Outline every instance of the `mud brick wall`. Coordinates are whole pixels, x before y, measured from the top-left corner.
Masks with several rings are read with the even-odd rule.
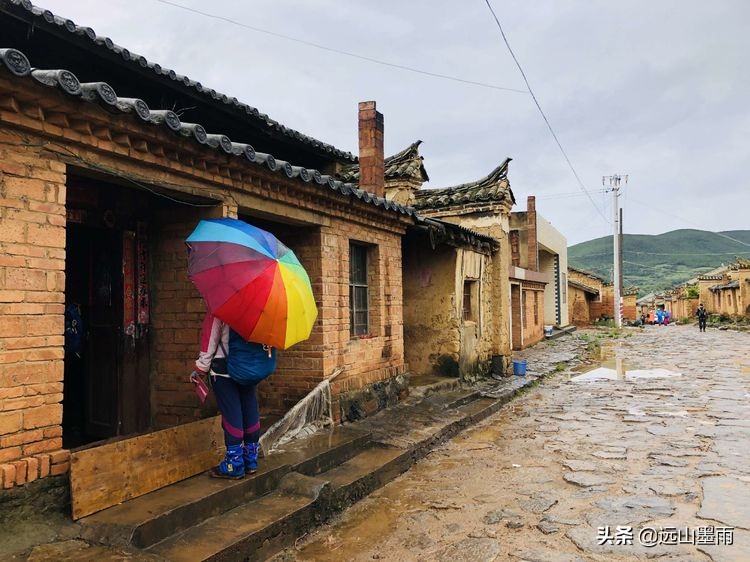
[[[637,295],[635,294],[623,296],[623,319],[634,321],[638,317],[636,301],[637,301]]]
[[[438,246],[435,250],[431,250],[426,236],[409,235],[406,240],[404,253],[404,340],[406,361],[411,374],[438,374],[444,376],[458,376],[458,364],[460,348],[459,319],[455,312],[456,249],[446,246]]]
[[[570,322],[577,326],[585,326],[591,324],[590,305],[592,300],[585,291],[574,286],[568,285],[568,296],[569,318]]]
[[[0,130],[0,469],[0,487],[9,488],[49,475],[66,473],[69,465],[67,452],[62,451],[62,418],[65,263],[65,190],[66,167],[63,163],[42,155],[39,140]]]

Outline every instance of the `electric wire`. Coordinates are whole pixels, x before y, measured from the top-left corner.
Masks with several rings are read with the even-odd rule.
[[[604,214],[595,202],[593,198],[585,186],[562,145],[557,136],[532,89],[524,71],[521,65],[511,47],[500,22],[489,0],[484,0],[495,21],[506,46],[521,74],[534,103],[547,126],[554,140],[582,190],[587,196],[591,203],[597,210],[606,223],[611,224],[611,222]]]
[[[527,94],[526,90],[500,86],[493,84],[461,78],[445,74],[434,72],[371,57],[310,41],[246,24],[230,18],[196,9],[168,0],[154,0],[157,2],[199,15],[220,21],[259,33],[271,36],[329,52],[365,61],[383,66],[390,67],[422,75],[490,89]]]

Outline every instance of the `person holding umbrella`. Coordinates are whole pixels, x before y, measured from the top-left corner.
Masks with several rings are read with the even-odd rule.
[[[210,472],[211,476],[222,478],[240,478],[257,470],[258,442],[260,431],[256,386],[274,371],[276,364],[276,349],[285,349],[308,338],[317,317],[317,311],[308,275],[292,251],[269,233],[236,219],[225,218],[202,220],[186,241],[188,249],[188,275],[203,297],[209,310],[204,320],[200,353],[195,370],[210,374],[221,415],[227,451],[224,460]],[[219,360],[226,357],[226,366],[223,372]]]
[[[210,471],[211,477],[237,479],[256,472],[259,448],[260,420],[256,391],[256,384],[251,381],[242,382],[241,373],[251,371],[261,380],[272,373],[276,365],[276,352],[263,345],[245,341],[226,324],[209,312],[204,319],[201,337],[201,349],[194,369],[200,374],[210,374],[212,384],[221,416],[226,452],[225,459]]]

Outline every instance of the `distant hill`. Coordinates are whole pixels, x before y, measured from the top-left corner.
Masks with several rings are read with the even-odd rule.
[[[682,229],[658,235],[641,235],[625,234],[623,243],[624,255],[624,285],[639,285],[641,295],[672,287],[697,275],[733,261],[735,256],[750,258],[750,247],[726,238],[722,234],[750,245],[750,230],[728,231],[719,234],[700,230]],[[609,280],[611,276],[612,260],[612,236],[576,244],[568,248],[568,259],[570,265],[594,272]]]

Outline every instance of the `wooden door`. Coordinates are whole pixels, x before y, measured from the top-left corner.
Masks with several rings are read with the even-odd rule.
[[[87,372],[86,429],[88,434],[95,439],[102,439],[119,434],[119,393],[121,341],[122,296],[120,233],[112,230],[97,230],[87,241],[89,248],[89,308],[87,350]]]

